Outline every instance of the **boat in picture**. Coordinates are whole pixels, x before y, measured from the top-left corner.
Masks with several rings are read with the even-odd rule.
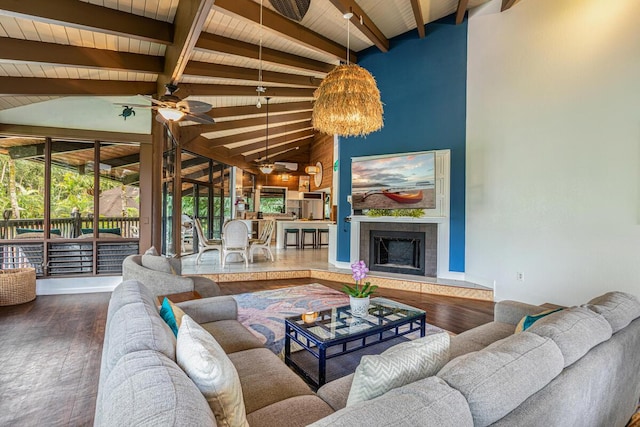
[[[366,192],[361,200],[364,200],[368,197],[374,194],[381,194],[394,201],[398,203],[408,204],[421,202],[424,196],[424,193],[422,189],[418,190],[397,190],[384,189],[380,190],[374,190]]]
[[[423,190],[419,190],[410,192],[404,191],[398,192],[394,192],[383,190],[382,194],[391,199],[399,203],[417,203],[423,200]]]

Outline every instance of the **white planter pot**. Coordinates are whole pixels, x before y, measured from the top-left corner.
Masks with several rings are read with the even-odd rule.
[[[352,316],[357,317],[366,317],[368,314],[369,305],[370,301],[370,297],[368,296],[364,298],[356,298],[350,295],[350,302],[351,312]]]

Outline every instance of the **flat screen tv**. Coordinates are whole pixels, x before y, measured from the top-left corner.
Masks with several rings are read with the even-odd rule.
[[[435,151],[421,152],[356,158],[352,159],[352,207],[356,212],[365,209],[405,209],[409,208],[434,209],[436,205],[435,178]]]

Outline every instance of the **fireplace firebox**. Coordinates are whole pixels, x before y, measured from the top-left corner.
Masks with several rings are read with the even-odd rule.
[[[424,232],[393,231],[379,230],[370,230],[369,259],[369,269],[372,271],[377,271],[425,276],[425,243],[426,237]]]

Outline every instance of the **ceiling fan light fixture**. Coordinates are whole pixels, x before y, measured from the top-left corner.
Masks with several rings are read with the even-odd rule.
[[[183,118],[185,114],[183,111],[177,109],[171,108],[158,108],[158,113],[161,114],[164,119],[171,121],[177,121]]]
[[[305,167],[305,173],[307,173],[309,175],[314,175],[318,173],[319,172],[319,168],[316,166],[309,166]]]
[[[290,178],[289,174],[287,173],[283,173],[281,176],[281,180],[284,182],[288,182]]]
[[[264,164],[260,164],[258,168],[259,168],[260,172],[266,175],[267,175],[271,174],[274,170],[275,169],[275,165],[271,163],[262,163]]]

